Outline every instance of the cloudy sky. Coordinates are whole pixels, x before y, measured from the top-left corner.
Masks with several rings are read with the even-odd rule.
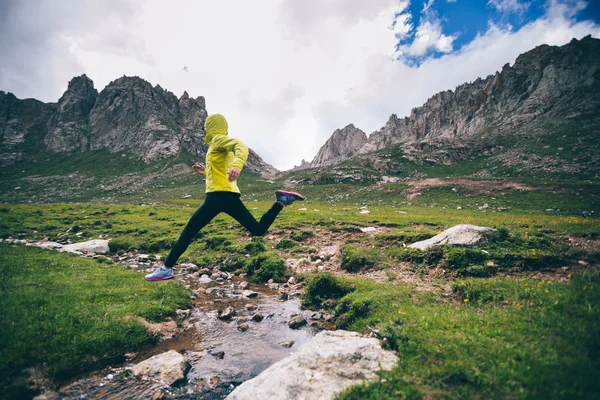
[[[352,123],[369,134],[383,126],[392,113],[405,116],[435,93],[492,74],[508,62],[512,64],[518,55],[540,44],[562,45],[573,39],[589,35],[600,37],[600,0],[566,0],[236,0],[147,0],[0,0],[0,90],[13,92],[19,98],[33,97],[48,102],[58,100],[72,77],[86,72],[100,90],[112,80],[124,75],[137,75],[180,96],[185,89],[193,97],[201,95],[206,98],[208,113],[223,113],[230,122],[230,135],[243,140],[267,161],[280,169],[290,168],[304,159],[310,160],[334,130]]]

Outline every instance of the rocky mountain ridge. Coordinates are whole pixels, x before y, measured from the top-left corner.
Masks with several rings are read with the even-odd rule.
[[[423,105],[412,110],[409,116],[400,119],[394,113],[382,128],[372,133],[365,142],[357,141],[355,131],[337,130],[323,146],[310,164],[312,168],[334,165],[357,156],[366,155],[395,146],[401,148],[404,158],[417,163],[441,164],[451,164],[459,160],[498,148],[498,144],[507,136],[529,134],[543,135],[548,129],[547,124],[559,129],[562,123],[580,118],[598,118],[600,108],[600,40],[587,36],[580,40],[575,39],[562,47],[542,45],[519,56],[512,67],[508,63],[498,72],[484,79],[478,78],[474,82],[461,84],[454,90],[443,91],[434,95]],[[381,165],[386,164],[385,160],[374,160]],[[383,173],[390,169],[383,165]]]
[[[141,78],[124,76],[111,82],[100,92],[95,89],[93,81],[84,74],[71,80],[66,91],[56,103],[44,103],[34,99],[18,99],[11,93],[0,92],[0,166],[7,166],[19,161],[34,158],[42,152],[60,153],[106,149],[110,151],[132,154],[148,162],[175,157],[181,152],[186,152],[199,159],[205,155],[207,147],[204,143],[204,123],[207,116],[205,100],[202,96],[191,98],[186,91],[180,98],[158,85],[154,86]],[[263,160],[251,150],[247,165],[248,170],[264,173],[275,173],[276,169]]]

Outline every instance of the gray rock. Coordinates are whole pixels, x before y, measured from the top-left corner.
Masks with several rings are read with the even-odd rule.
[[[249,285],[249,283],[245,281],[244,281],[239,284],[239,288],[242,290],[246,290]]]
[[[223,320],[227,320],[232,318],[236,313],[234,309],[232,307],[228,307],[219,315],[219,319]]]
[[[251,316],[252,321],[257,322],[261,322],[264,318],[264,316],[259,312],[258,312]]]
[[[292,340],[290,341],[286,341],[278,343],[283,347],[287,348],[291,348],[295,343],[296,342]]]
[[[288,326],[292,329],[298,329],[307,324],[307,322],[303,316],[299,315],[295,316],[289,321]]]
[[[226,398],[231,400],[260,399],[280,400],[287,399],[303,400],[314,399],[332,399],[336,394],[353,385],[377,379],[379,371],[392,369],[398,363],[398,358],[393,352],[382,349],[377,339],[363,337],[354,332],[338,331],[322,331],[295,353],[276,363],[256,377],[243,383]]]
[[[137,364],[132,367],[132,373],[137,376],[142,376],[160,380],[170,385],[177,383],[185,379],[188,370],[189,370],[190,365],[181,354],[174,350],[167,351],[169,352],[159,354]]]
[[[259,293],[249,290],[244,290],[241,295],[247,298],[253,298],[258,297]]]
[[[407,247],[423,250],[436,246],[445,245],[473,245],[481,243],[487,240],[496,230],[492,228],[464,224],[460,225],[457,225],[427,240],[416,242]]]
[[[212,279],[207,276],[209,275],[204,274],[198,279],[198,283],[200,284],[204,284],[212,282]]]
[[[47,249],[57,250],[62,248],[63,246],[64,245],[54,242],[40,242],[35,245],[38,247],[39,247]]]
[[[95,254],[105,254],[109,252],[109,240],[95,239],[89,241],[70,244],[63,246],[61,250],[74,253]]]
[[[247,323],[243,323],[239,325],[238,325],[237,329],[242,332],[244,332],[248,330],[249,329],[249,325]]]

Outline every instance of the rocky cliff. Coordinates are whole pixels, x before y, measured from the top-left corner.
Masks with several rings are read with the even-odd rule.
[[[367,136],[363,131],[350,124],[344,128],[336,130],[328,140],[321,148],[311,163],[311,167],[319,167],[337,163],[349,158],[354,155],[364,146],[367,141]]]
[[[186,91],[179,99],[172,93],[157,85],[153,87],[150,83],[138,77],[123,77],[111,82],[99,93],[94,87],[93,81],[83,74],[71,80],[66,91],[57,103],[43,103],[34,99],[18,100],[13,94],[0,91],[0,166],[6,166],[28,157],[33,158],[44,152],[56,153],[105,149],[114,152],[133,154],[147,162],[174,157],[183,151],[199,158],[204,156],[206,149],[204,142],[204,123],[207,115],[204,97],[191,98]],[[248,169],[257,172],[275,173],[276,169],[262,160],[255,152],[251,152],[247,165]]]
[[[392,115],[382,129],[372,133],[362,146],[357,146],[356,136],[341,136],[337,130],[319,152],[311,164],[312,167],[334,164],[357,155],[370,153],[397,145],[403,149],[405,158],[418,162],[424,160],[423,151],[427,151],[431,162],[451,163],[458,159],[477,154],[497,144],[502,137],[536,132],[543,134],[545,125],[560,126],[563,122],[580,118],[598,118],[600,109],[600,41],[589,36],[579,40],[574,39],[562,47],[543,45],[519,56],[513,66],[507,64],[498,72],[483,79],[478,78],[474,82],[462,84],[455,89],[437,93],[423,105],[412,110],[409,116],[402,118]]]

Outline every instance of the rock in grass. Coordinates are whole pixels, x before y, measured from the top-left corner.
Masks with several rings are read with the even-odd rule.
[[[294,317],[289,321],[288,326],[292,329],[298,329],[303,326],[307,324],[307,322],[303,316],[299,315]]]
[[[357,332],[337,331],[324,331],[319,333],[299,350],[288,357],[274,364],[256,377],[243,383],[227,397],[232,400],[249,399],[289,399],[293,393],[293,399],[331,399],[338,393],[350,386],[377,379],[379,370],[390,370],[397,364],[398,358],[393,352],[384,350],[377,339],[361,337]]]
[[[158,379],[170,385],[183,381],[190,367],[189,363],[185,360],[184,356],[174,350],[170,350],[170,351],[156,355],[133,366],[132,373],[137,376],[143,376],[155,379]]]
[[[105,254],[109,252],[108,240],[95,239],[89,241],[70,244],[63,246],[61,250],[74,253],[95,254]]]
[[[446,245],[473,245],[481,243],[489,239],[489,238],[496,230],[492,228],[464,224],[460,224],[448,229],[441,233],[427,240],[416,242],[407,247],[425,250],[435,246]]]
[[[365,228],[360,228],[360,231],[364,233],[371,233],[376,232],[379,230],[375,227],[363,227]]]

